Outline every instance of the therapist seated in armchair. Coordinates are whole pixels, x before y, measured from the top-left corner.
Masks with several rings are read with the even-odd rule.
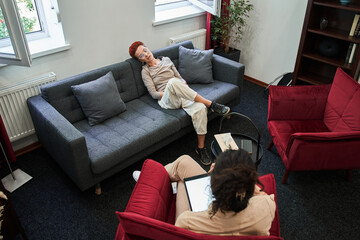
[[[175,225],[182,228],[199,233],[217,235],[262,235],[269,236],[271,225],[275,216],[276,206],[274,198],[274,194],[268,195],[263,191],[263,184],[259,181],[255,166],[248,153],[241,149],[239,150],[229,150],[219,155],[209,171],[211,175],[211,187],[213,195],[215,199],[206,211],[198,212],[192,212],[189,205],[184,184],[184,178],[190,177],[206,173],[206,172],[197,162],[187,155],[183,155],[173,162],[164,166],[171,180],[178,183],[176,199],[176,220]],[[139,170],[134,175],[135,181],[139,176]],[[258,187],[259,184],[262,188]]]

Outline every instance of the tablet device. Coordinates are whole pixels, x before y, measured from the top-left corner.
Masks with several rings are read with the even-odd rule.
[[[252,153],[252,141],[247,139],[241,139],[241,148],[248,152],[251,156]]]
[[[196,212],[198,212],[203,211],[208,209],[208,207],[214,199],[211,189],[211,184],[210,180],[211,178],[209,174],[203,174],[201,175],[200,175],[184,179],[184,182],[188,199],[191,211]]]

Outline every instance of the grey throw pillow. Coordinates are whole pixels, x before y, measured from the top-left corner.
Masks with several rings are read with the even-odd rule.
[[[118,91],[113,74],[110,72],[105,75],[101,77],[96,80],[85,83],[78,85],[70,86],[81,107],[84,113],[88,120],[89,125],[93,126],[109,118],[119,114],[126,110],[126,105],[122,100]]]
[[[180,45],[179,50],[179,72],[181,76],[186,82],[191,83],[213,83],[212,67],[213,49],[209,50],[188,49]]]

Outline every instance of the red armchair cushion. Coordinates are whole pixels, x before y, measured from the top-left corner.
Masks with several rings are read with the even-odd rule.
[[[125,212],[121,213],[117,212],[120,222],[117,233],[116,239],[180,239],[236,239],[240,240],[251,239],[280,239],[279,219],[278,210],[276,209],[275,217],[270,230],[270,236],[229,237],[208,235],[193,232],[177,227],[173,225],[174,220],[170,217],[170,222],[168,217],[174,215],[175,211],[174,204],[174,195],[172,193],[170,181],[166,171],[162,165],[152,160],[145,160],[140,177],[134,189]],[[274,193],[276,202],[276,187],[273,173],[260,177],[260,179],[265,187],[264,191],[270,194]]]
[[[330,131],[340,132],[341,131],[360,131],[360,113],[359,109],[360,103],[360,84],[344,72],[339,68],[338,68],[335,75],[328,98],[327,103],[325,109],[324,118],[324,122]]]
[[[289,140],[292,134],[300,132],[304,133],[319,132],[329,132],[322,120],[279,120],[273,121],[268,121],[268,126],[269,132],[275,144],[279,154],[283,160],[286,167],[288,167],[288,159],[286,150],[289,146]]]

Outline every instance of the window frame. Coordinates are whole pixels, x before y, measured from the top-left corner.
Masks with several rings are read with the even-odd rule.
[[[9,37],[11,42],[11,46],[14,50],[14,54],[0,52],[0,63],[11,64],[11,65],[30,66],[31,64],[31,60],[30,51],[27,42],[25,32],[24,32],[15,0],[0,0],[0,6],[2,10],[6,25],[8,29]]]
[[[197,0],[160,0],[158,4],[156,0],[154,4],[155,14],[155,18],[153,21],[153,26],[155,26],[172,22],[186,19],[203,15],[205,12],[209,12],[218,16],[220,16],[221,10],[221,0],[215,0],[213,5],[214,9],[212,9],[208,6],[206,4],[202,3]]]
[[[187,0],[191,3],[196,6],[197,6],[202,9],[212,14],[212,15],[216,15],[216,16],[220,17],[221,13],[221,0],[212,0],[213,2],[213,3],[212,7],[209,6],[203,3],[199,0]]]
[[[0,0],[1,6],[3,10],[6,14],[16,16],[15,19],[20,27],[16,28],[17,31],[21,30],[23,33],[20,35],[10,35],[10,32],[13,31],[13,26],[9,24],[6,24],[9,32],[10,38],[2,40],[8,40],[9,45],[4,47],[0,46],[0,67],[8,65],[31,66],[31,59],[43,56],[70,49],[70,45],[65,40],[64,34],[61,22],[57,0],[34,0],[36,6],[41,27],[41,31],[25,34],[23,29],[20,15],[17,7],[16,0]],[[7,9],[4,11],[3,4],[4,2],[9,3],[11,2],[15,9]],[[2,54],[1,52],[6,52],[11,46],[14,50],[15,54]],[[14,45],[14,41],[20,41],[20,44]]]

